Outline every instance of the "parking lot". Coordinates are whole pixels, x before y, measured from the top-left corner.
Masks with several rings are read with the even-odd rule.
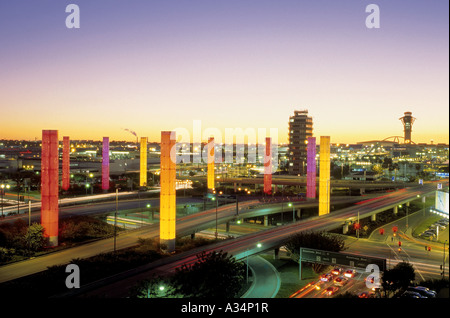
[[[443,241],[448,240],[448,227],[449,219],[447,218],[440,218],[440,219],[436,221],[431,224],[422,232],[419,235],[420,238],[433,241]]]

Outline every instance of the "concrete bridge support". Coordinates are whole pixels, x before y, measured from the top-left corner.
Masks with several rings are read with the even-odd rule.
[[[372,214],[374,215],[371,215],[371,221],[376,221],[376,214]]]
[[[279,248],[275,248],[274,251],[274,259],[279,259]]]
[[[348,223],[345,223],[343,227],[343,233],[344,235],[348,233]]]
[[[398,206],[395,206],[393,209],[394,216],[395,215],[399,214],[398,213]]]
[[[268,215],[265,215],[264,218],[264,226],[268,226]]]

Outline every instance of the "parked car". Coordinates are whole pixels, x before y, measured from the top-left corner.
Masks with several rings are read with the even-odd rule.
[[[447,225],[449,224],[449,219],[445,218],[440,220],[437,222],[440,223]]]
[[[421,234],[421,237],[426,238],[434,237],[437,236],[433,233],[425,232]]]
[[[444,225],[439,223],[435,223],[431,225],[435,228],[438,227],[440,231],[441,230],[445,230],[446,229],[446,225]]]
[[[427,287],[419,286],[411,287],[411,286],[406,290],[419,293],[422,296],[424,296],[428,298],[435,298],[437,294],[435,291],[428,288]]]
[[[428,298],[426,297],[425,297],[418,293],[413,291],[406,291],[398,297],[403,298]]]

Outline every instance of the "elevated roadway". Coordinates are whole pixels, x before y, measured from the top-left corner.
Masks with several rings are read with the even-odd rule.
[[[355,219],[359,213],[360,218],[368,217],[377,211],[385,210],[402,203],[417,199],[417,195],[430,195],[436,191],[436,183],[431,183],[392,193],[373,200],[368,200],[358,205],[338,210],[326,215],[310,218],[259,232],[246,235],[230,240],[226,240],[213,245],[169,257],[140,267],[105,280],[96,282],[76,291],[79,297],[127,297],[128,289],[141,280],[150,278],[154,275],[169,275],[184,264],[195,263],[197,254],[201,251],[209,252],[216,251],[223,251],[235,256],[238,260],[265,250],[277,248],[283,245],[289,237],[299,232],[311,230],[318,231],[328,231],[339,227],[349,219]],[[186,220],[185,224],[188,227],[184,230],[192,231],[195,224],[187,225],[190,221]],[[73,292],[70,296],[74,296]]]
[[[417,182],[403,182],[381,181],[371,181],[349,180],[331,180],[331,188],[372,189],[394,189],[417,186]],[[272,185],[306,186],[306,177],[286,176],[277,176],[275,174],[272,178]],[[263,177],[240,177],[228,178],[219,175],[216,181],[220,183],[252,184],[263,184],[264,181]],[[319,181],[317,180],[316,184],[318,185]]]

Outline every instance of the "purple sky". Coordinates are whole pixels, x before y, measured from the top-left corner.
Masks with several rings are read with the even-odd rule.
[[[449,142],[449,42],[449,4],[447,0],[412,0],[368,1],[357,0],[323,1],[199,0],[59,1],[16,1],[0,1],[0,138],[40,139],[42,129],[59,129],[61,137],[67,135],[74,139],[100,139],[108,135],[112,140],[135,139],[124,127],[157,142],[161,131],[180,127],[192,130],[193,120],[202,120],[202,128],[212,127],[223,131],[227,128],[279,128],[279,142],[287,141],[288,120],[295,110],[307,109],[314,120],[314,136],[330,135],[332,142],[350,143],[402,135],[402,123],[397,119],[410,110],[417,119],[413,127],[413,142]],[[66,6],[71,3],[79,4],[81,29],[69,29],[65,27]],[[366,29],[366,5],[376,3],[381,11],[381,28]]]

